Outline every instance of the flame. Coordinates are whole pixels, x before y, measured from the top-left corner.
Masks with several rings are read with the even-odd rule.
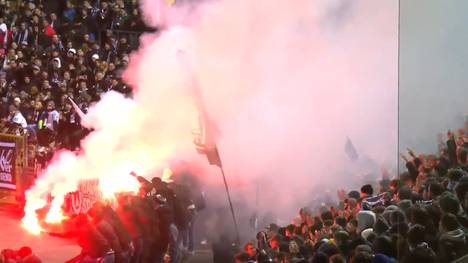
[[[43,229],[39,224],[39,222],[36,214],[30,214],[26,213],[22,220],[22,226],[30,233],[35,235],[39,235],[43,230]]]
[[[99,179],[99,189],[102,193],[102,197],[106,199],[113,199],[117,193],[124,192],[128,192],[136,194],[139,190],[140,184],[136,178],[132,176],[128,175],[129,176],[122,176],[117,179],[111,176],[104,177]]]
[[[37,235],[41,233],[43,229],[40,225],[37,217],[36,210],[40,209],[46,205],[46,200],[39,198],[37,198],[31,190],[26,190],[25,194],[27,202],[24,208],[25,214],[21,221],[22,221],[22,225],[26,230],[32,234]]]
[[[64,215],[62,210],[60,206],[53,206],[46,215],[45,222],[53,224],[57,224],[62,222],[64,220],[68,219],[68,217]]]
[[[162,181],[168,183],[169,183],[173,181],[172,179],[173,173],[171,169],[167,168],[166,167],[163,171],[161,178]]]

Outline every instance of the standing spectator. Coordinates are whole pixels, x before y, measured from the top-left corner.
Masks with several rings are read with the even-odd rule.
[[[62,52],[65,50],[65,49],[62,42],[57,34],[53,34],[51,38],[50,44],[47,48],[47,52],[51,52],[55,50]]]
[[[114,255],[109,253],[111,249],[111,246],[104,235],[100,232],[88,218],[87,214],[83,214],[76,217],[77,237],[77,243],[82,249],[80,257],[81,262],[96,262],[100,258],[104,258],[104,263],[114,262]]]
[[[56,33],[60,33],[61,31],[60,32],[61,27],[60,26],[60,22],[59,22],[56,14],[55,13],[51,13],[49,16],[50,21],[50,25]]]
[[[5,22],[4,17],[0,17],[0,48],[7,49],[9,41],[9,34],[8,27]]]
[[[99,30],[104,30],[111,27],[112,17],[112,11],[107,1],[101,1],[100,4],[100,9],[99,9],[97,21],[100,26]]]
[[[13,104],[9,106],[9,114],[10,112],[9,118],[9,122],[13,124],[13,125],[17,125],[17,127],[20,127],[24,129],[27,127],[27,123],[26,120],[19,110],[18,107]]]
[[[42,24],[43,28],[43,31],[42,31],[45,36],[51,39],[55,34],[56,36],[56,31],[54,29],[51,25],[49,20],[48,19],[44,19]]]
[[[81,136],[81,130],[80,119],[77,113],[73,109],[72,111],[72,106],[70,101],[66,100],[64,109],[60,115],[60,119],[57,131],[58,133],[58,142],[65,148],[72,150],[78,149]]]
[[[57,110],[55,110],[55,102],[51,100],[50,99],[47,103],[46,112],[46,117],[44,121],[43,128],[39,130],[37,135],[38,137],[38,141],[39,145],[44,146],[49,146],[49,145],[54,143],[54,140],[56,135],[56,131],[59,120],[59,114]]]
[[[82,8],[81,13],[81,18],[82,19],[78,20],[77,26],[81,29],[78,31],[84,34],[89,33],[92,37],[92,39],[96,39],[98,32],[98,28],[97,23],[94,17],[90,16],[89,17],[88,10]]]
[[[88,214],[92,219],[93,223],[96,228],[102,235],[110,246],[110,247],[115,253],[115,262],[120,263],[125,262],[123,256],[123,250],[118,235],[115,230],[115,229],[109,221],[105,219],[104,214],[103,207],[100,202],[96,202],[91,208],[88,212]]]
[[[63,13],[63,15],[64,21],[68,28],[75,20],[76,18],[76,9],[72,1],[68,0],[66,2],[66,7]]]

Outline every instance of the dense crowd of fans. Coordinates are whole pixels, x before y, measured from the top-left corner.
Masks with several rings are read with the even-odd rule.
[[[136,38],[139,32],[147,30],[140,17],[137,0],[30,0],[24,1],[0,0],[0,132],[27,136],[30,143],[34,147],[30,156],[44,163],[56,148],[67,148],[72,150],[79,147],[79,140],[88,132],[81,127],[79,117],[68,98],[72,98],[84,112],[92,104],[99,100],[102,93],[112,90],[131,96],[131,89],[122,82],[122,73],[129,60],[128,54],[135,46],[130,45],[129,37]]]
[[[128,62],[128,55],[132,49],[128,38],[116,33],[116,29],[140,32],[146,30],[140,16],[136,0],[40,0],[16,1],[0,0],[0,132],[27,136],[30,145],[37,145],[32,156],[44,164],[56,148],[78,149],[81,138],[89,132],[80,125],[80,118],[70,98],[85,112],[89,106],[98,101],[103,93],[112,90],[131,96],[131,89],[122,82],[122,73]],[[350,262],[355,263],[390,262],[467,262],[468,247],[468,125],[456,134],[449,132],[447,142],[439,142],[439,155],[417,155],[409,149],[408,156],[402,155],[408,169],[397,178],[384,178],[374,185],[366,184],[358,191],[339,191],[339,203],[313,212],[308,207],[300,208],[298,222],[285,226],[271,225],[264,231],[257,233],[256,240],[246,243],[243,250],[230,259],[238,263],[255,262]],[[195,202],[186,186],[165,183],[156,177],[151,183],[140,178],[143,187],[140,196],[120,195],[116,206],[98,201],[86,215],[80,215],[76,220],[78,243],[83,249],[82,253],[70,262],[152,262],[180,262],[186,253],[193,251],[193,216],[204,204]],[[27,246],[17,251],[3,250],[0,259],[6,262],[41,262]]]
[[[407,170],[396,179],[384,178],[374,185],[370,184],[363,185],[359,191],[338,191],[339,203],[325,207],[314,213],[307,208],[301,208],[299,212],[300,217],[292,224],[280,227],[272,223],[267,230],[257,233],[256,240],[245,244],[244,250],[235,255],[235,263],[262,262],[331,262],[335,263],[348,262],[354,263],[389,262],[421,263],[440,262],[468,262],[468,139],[468,121],[464,129],[459,129],[456,135],[449,131],[446,143],[441,139],[439,143],[439,155],[418,155],[408,148],[409,156],[401,155],[406,164]]]

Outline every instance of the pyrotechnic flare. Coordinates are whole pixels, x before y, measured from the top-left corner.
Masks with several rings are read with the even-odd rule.
[[[141,5],[145,21],[152,26],[158,27],[164,19],[164,31],[142,35],[140,49],[131,56],[124,78],[134,89],[133,99],[127,98],[115,92],[107,92],[100,102],[90,108],[86,115],[86,127],[94,131],[83,141],[81,153],[59,152],[26,195],[24,225],[36,233],[40,227],[35,210],[45,207],[51,196],[50,219],[60,218],[59,212],[66,194],[77,190],[80,181],[99,179],[98,189],[106,197],[120,191],[138,191],[139,184],[132,171],[141,176],[151,178],[155,172],[166,167],[171,159],[188,159],[194,162],[201,161],[193,147],[192,131],[201,114],[190,87],[191,80],[181,66],[178,54],[183,49],[190,58],[193,74],[199,81],[200,94],[212,121],[216,123],[223,132],[216,144],[222,145],[223,167],[247,185],[258,175],[265,175],[267,183],[262,186],[262,201],[276,200],[274,209],[287,217],[292,203],[307,200],[315,183],[349,182],[354,180],[343,168],[350,162],[343,150],[343,142],[348,135],[359,148],[360,157],[366,153],[380,160],[388,159],[392,165],[396,147],[397,58],[397,7],[394,1],[347,1],[353,4],[342,6],[341,1],[279,0],[242,0],[202,1],[197,9],[185,8],[167,11],[162,17],[154,11],[159,0],[142,0]],[[208,182],[219,181],[219,177],[212,176],[213,171],[206,167],[202,177]],[[250,189],[236,189],[236,194],[247,196]],[[276,199],[280,188],[284,198]]]

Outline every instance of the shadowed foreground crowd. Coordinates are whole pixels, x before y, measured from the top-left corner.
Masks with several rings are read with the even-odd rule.
[[[194,246],[193,233],[194,219],[198,211],[204,208],[205,203],[202,194],[194,191],[197,187],[193,180],[191,185],[174,183],[166,183],[156,177],[150,182],[141,177],[137,177],[142,185],[139,195],[129,194],[118,194],[115,202],[97,201],[86,214],[81,214],[71,220],[72,225],[70,236],[76,239],[77,243],[82,249],[80,254],[70,259],[65,263],[153,263],[172,262],[177,263],[182,262],[192,254]],[[34,255],[29,247],[24,247],[17,251],[9,249],[3,250],[0,257],[0,263],[38,263],[42,261]],[[185,178],[185,182],[190,181],[190,178]]]
[[[465,129],[459,129],[456,135],[449,131],[446,143],[440,137],[439,146],[439,155],[418,155],[408,148],[408,156],[400,155],[406,163],[407,170],[396,179],[384,178],[374,185],[370,184],[363,185],[359,191],[338,191],[339,203],[321,209],[313,213],[306,207],[300,209],[298,219],[292,224],[285,226],[270,225],[266,230],[257,233],[256,240],[245,244],[244,250],[236,254],[234,259],[236,263],[269,262],[294,263],[303,262],[326,263],[382,263],[403,262],[407,263],[458,262],[468,262],[468,157],[468,122]],[[215,262],[227,262],[220,258]]]
[[[77,231],[74,235],[82,249],[82,253],[68,262],[94,262],[139,263],[180,262],[193,252],[193,229],[194,217],[197,211],[203,208],[204,204],[193,191],[194,187],[189,187],[185,185],[172,183],[167,184],[156,177],[150,183],[139,176],[142,187],[139,195],[121,194],[117,197],[117,205],[112,205],[100,201],[94,204],[87,214],[79,215],[75,222]]]

